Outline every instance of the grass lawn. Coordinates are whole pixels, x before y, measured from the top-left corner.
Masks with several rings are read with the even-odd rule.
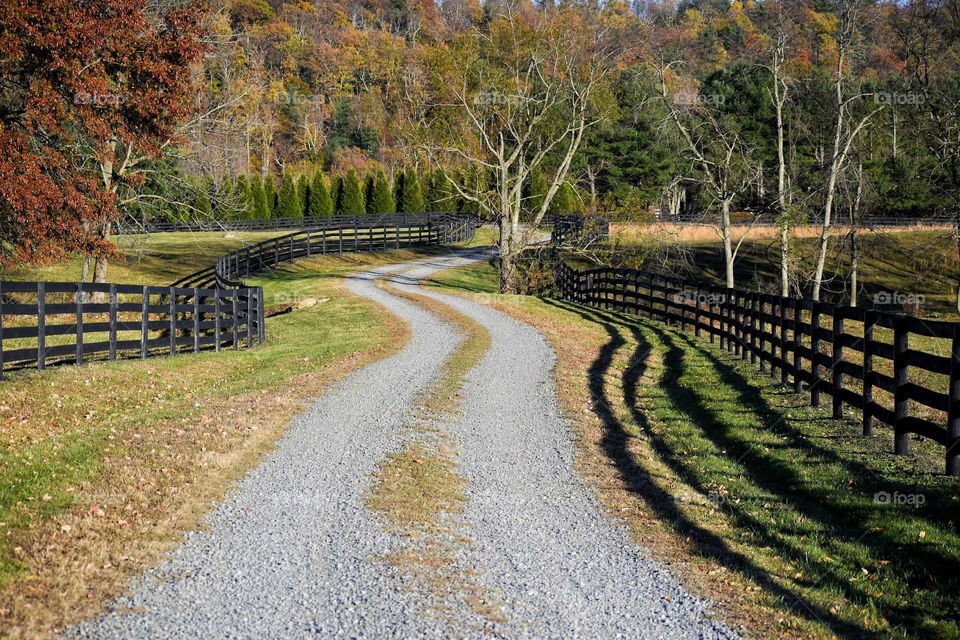
[[[268,306],[311,297],[319,304],[267,319],[266,344],[248,351],[197,354],[13,373],[0,387],[0,636],[44,637],[81,616],[95,614],[99,602],[121,590],[126,579],[172,546],[244,471],[256,463],[308,397],[318,395],[329,381],[403,346],[408,328],[371,302],[350,295],[341,287],[341,277],[368,266],[407,259],[424,254],[406,250],[324,257],[283,266],[249,281],[264,286]],[[198,234],[165,234],[145,240],[151,248],[141,261],[113,271],[111,279],[140,282],[167,281],[208,264],[238,240],[218,236],[206,246]],[[67,278],[67,271],[41,270],[41,277]]]
[[[892,433],[882,427],[872,440],[861,437],[858,421],[837,421],[752,367],[702,340],[654,322],[554,301],[496,295],[497,269],[485,264],[450,270],[434,277],[438,286],[482,297],[498,308],[541,329],[559,355],[556,373],[560,404],[573,423],[578,437],[578,467],[611,513],[627,522],[637,540],[684,578],[689,587],[718,602],[722,617],[760,637],[960,637],[960,543],[957,480],[943,476],[941,450],[916,441],[912,457],[892,456]]]

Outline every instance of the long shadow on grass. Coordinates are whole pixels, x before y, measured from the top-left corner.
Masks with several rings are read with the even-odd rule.
[[[866,523],[884,507],[874,504],[866,498],[849,505],[832,498],[833,486],[811,487],[808,478],[814,478],[826,466],[834,466],[844,477],[855,478],[864,496],[872,496],[876,491],[917,492],[915,485],[893,481],[872,468],[815,443],[791,425],[791,421],[768,402],[761,392],[729,364],[694,342],[695,338],[670,334],[650,323],[648,327],[667,348],[662,386],[675,406],[681,407],[718,451],[741,452],[737,462],[738,471],[756,487],[791,506],[806,519],[819,523],[825,536],[841,554],[854,551],[839,545],[863,545],[874,559],[888,559],[893,564],[887,569],[899,575],[914,589],[922,590],[934,585],[941,594],[949,593],[958,573],[957,560],[930,547],[915,545],[907,554],[899,550],[903,543],[881,527],[879,531],[866,528]],[[676,344],[681,339],[704,356],[724,386],[737,391],[733,403],[747,408],[763,422],[758,428],[768,429],[787,439],[785,450],[799,452],[796,460],[785,460],[781,449],[756,447],[749,437],[738,437],[715,411],[705,404],[703,393],[680,382],[680,377],[687,366],[687,352]],[[778,535],[734,504],[726,504],[739,526],[761,533],[760,543],[773,546],[796,562],[805,561],[805,552],[786,535]],[[891,597],[883,602],[883,613],[892,623],[916,629],[932,614],[917,603],[907,603]],[[821,562],[818,578],[865,606],[871,595]],[[917,515],[916,531],[938,527],[953,528],[946,522],[939,522]],[[950,495],[933,496],[940,504],[951,505]],[[943,604],[950,598],[941,598]]]
[[[588,371],[588,384],[594,413],[600,418],[604,426],[604,434],[601,443],[605,454],[614,464],[627,489],[642,498],[658,517],[689,538],[695,552],[747,577],[796,610],[799,616],[827,626],[837,633],[848,633],[855,629],[828,611],[797,593],[773,581],[770,575],[746,556],[731,548],[723,538],[697,524],[678,508],[677,498],[652,482],[648,471],[636,461],[629,449],[630,432],[614,412],[608,395],[605,379],[611,368],[615,355],[627,342],[615,324],[604,313],[576,305],[545,300],[547,304],[579,315],[588,321],[601,325],[608,334],[609,340],[601,349]],[[635,419],[642,430],[647,434],[654,449],[676,473],[687,480],[691,475],[685,465],[656,438],[645,415],[636,411]],[[633,331],[638,344],[627,372],[631,378],[639,380],[646,369],[646,361],[652,346],[640,332]]]
[[[731,405],[745,408],[739,413],[759,417],[762,427],[774,431],[789,443],[784,447],[771,447],[772,453],[767,453],[750,439],[735,436],[716,412],[706,405],[700,390],[682,385],[679,378],[688,366],[687,353],[675,342],[680,336],[660,330],[652,323],[644,323],[665,349],[665,373],[661,383],[673,405],[681,410],[718,451],[728,452],[741,473],[756,487],[773,496],[773,501],[791,504],[806,519],[820,525],[829,540],[866,547],[875,558],[892,558],[898,574],[914,577],[913,586],[920,590],[938,583],[943,594],[954,580],[956,563],[944,554],[931,553],[924,549],[914,550],[908,555],[898,552],[898,541],[890,538],[887,531],[868,531],[864,525],[870,515],[876,515],[877,505],[846,506],[830,498],[831,486],[819,491],[806,488],[803,474],[797,470],[803,466],[814,476],[818,466],[830,465],[843,471],[842,476],[856,478],[862,492],[871,496],[874,489],[916,491],[913,485],[891,481],[876,470],[839,455],[836,451],[818,446],[795,429],[782,413],[769,404],[760,391],[728,364],[719,359],[694,337],[682,335],[688,346],[703,355],[723,386],[737,391],[723,410],[729,419]],[[701,476],[690,466],[689,455],[679,453],[650,431],[645,416],[638,406],[637,387],[643,371],[632,366],[623,373],[625,399],[635,421],[649,436],[652,449],[684,482],[706,493]],[[794,563],[808,563],[805,551],[794,543],[800,533],[783,533],[756,519],[735,502],[724,506],[741,530],[748,530],[758,537],[756,545],[774,547]],[[931,614],[918,604],[901,603],[892,597],[883,605],[883,613],[895,623],[917,628]],[[636,324],[636,319],[619,314],[579,308],[580,315],[609,328],[613,321],[629,329],[638,343],[638,354],[644,354],[651,348]],[[865,603],[870,596],[834,570],[818,564],[818,578],[833,589]],[[791,462],[778,458],[782,448],[803,453],[799,461]],[[930,528],[933,522],[919,517],[916,529]],[[940,503],[951,504],[949,495],[943,494]],[[834,631],[853,630],[842,623]]]

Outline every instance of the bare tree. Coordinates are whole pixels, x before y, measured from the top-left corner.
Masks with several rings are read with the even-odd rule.
[[[731,209],[734,201],[748,186],[754,173],[750,169],[750,152],[735,127],[728,125],[716,111],[716,101],[689,88],[673,93],[670,89],[670,81],[682,63],[678,61],[666,62],[662,57],[652,65],[659,81],[660,97],[667,111],[669,119],[679,132],[710,196],[719,208],[716,228],[723,244],[726,287],[733,288],[735,284],[734,263],[746,234],[734,245],[732,234]]]
[[[813,300],[819,300],[820,296],[833,220],[833,211],[838,179],[848,160],[851,148],[862,130],[882,107],[870,110],[858,119],[853,114],[853,106],[864,98],[873,95],[868,93],[850,92],[847,86],[847,70],[864,21],[867,3],[862,0],[843,0],[839,8],[839,25],[837,35],[837,56],[833,84],[836,113],[831,157],[829,162],[821,231],[818,242],[818,252],[812,294]]]
[[[476,205],[483,217],[499,224],[500,289],[504,292],[516,291],[516,259],[529,245],[560,187],[564,184],[587,129],[600,120],[593,99],[598,88],[608,80],[623,49],[616,43],[613,31],[604,25],[600,13],[574,12],[550,7],[540,10],[520,9],[508,3],[487,27],[470,32],[452,58],[446,100],[437,103],[427,130],[432,136],[419,146],[443,173],[461,198]],[[528,227],[521,227],[520,215],[524,207],[523,187],[537,170],[546,178],[547,190]],[[452,174],[450,167],[467,165],[471,172],[492,178],[487,188],[475,190]],[[463,123],[451,129],[450,121]]]

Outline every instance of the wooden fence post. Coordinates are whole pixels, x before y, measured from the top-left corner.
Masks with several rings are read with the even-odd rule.
[[[38,319],[38,353],[37,357],[38,369],[45,369],[46,349],[46,345],[45,340],[46,336],[45,325],[45,301],[46,295],[44,282],[37,282],[37,289]]]
[[[232,315],[232,337],[233,351],[239,350],[239,289],[233,289],[231,293]]]
[[[222,311],[221,307],[222,295],[222,289],[216,288],[214,291],[215,320],[214,318],[215,347],[215,351],[219,352],[221,349],[221,317]]]
[[[247,337],[246,335],[246,345],[248,349],[252,347],[253,333],[253,316],[254,312],[253,303],[254,303],[253,296],[253,290],[248,288],[247,293],[246,328]]]
[[[115,284],[111,284],[109,295],[109,352],[108,359],[112,361],[116,359],[117,351],[117,333],[118,299],[117,288]]]
[[[819,343],[820,341],[818,331],[820,327],[821,302],[814,302],[812,306],[811,317],[811,368],[812,380],[810,389],[811,395],[811,406],[816,407],[820,406],[820,383],[821,385],[819,358]]]
[[[835,307],[833,312],[832,321],[833,340],[832,341],[832,365],[831,369],[832,389],[832,400],[833,418],[838,419],[843,418],[843,411],[841,395],[842,383],[842,377],[841,366],[843,355],[843,347],[842,338],[844,323],[839,307]]]
[[[176,333],[177,329],[176,324],[177,320],[176,301],[176,287],[171,286],[169,289],[169,295],[170,299],[169,303],[170,321],[169,319],[170,327],[169,331],[170,333],[170,355],[175,355],[177,352],[177,340]]]
[[[199,352],[200,346],[200,301],[199,288],[195,287],[193,290],[193,332],[194,352]]]
[[[761,373],[767,371],[768,361],[766,330],[766,322],[767,318],[766,307],[766,294],[761,294],[758,294],[758,334],[759,370]]]
[[[802,382],[801,378],[802,368],[802,358],[800,350],[803,345],[803,333],[801,327],[803,316],[803,299],[794,299],[794,321],[793,340],[792,344],[793,348],[793,385],[794,391],[798,393],[802,392]]]
[[[894,375],[895,423],[894,427],[895,433],[894,451],[896,455],[909,455],[909,434],[905,431],[903,423],[908,416],[909,406],[909,399],[906,394],[906,386],[909,382],[909,371],[906,361],[906,356],[909,346],[909,335],[906,324],[906,318],[896,317],[894,323]]]
[[[787,323],[788,321],[788,306],[789,298],[780,296],[780,316],[779,320],[780,334],[781,380],[781,384],[787,385],[789,381],[789,374],[788,359],[787,355],[789,347]]]
[[[83,364],[83,345],[84,339],[83,334],[84,306],[84,287],[82,282],[77,284],[76,303],[76,364]]]
[[[960,476],[960,325],[955,324],[953,328],[949,392],[945,471],[947,475]]]
[[[699,286],[695,289],[694,296],[694,329],[695,337],[700,338],[701,336],[701,301],[700,288]]]
[[[312,256],[311,239],[311,234],[308,230],[305,237],[306,239],[306,255],[308,258]]]
[[[144,285],[142,290],[141,311],[140,359],[146,359],[148,351],[149,321],[149,287]]]
[[[869,310],[865,312],[864,323],[863,352],[863,375],[862,396],[863,400],[862,415],[862,425],[863,435],[869,437],[873,435],[873,425],[874,419],[872,410],[873,396],[873,382],[874,328],[876,321],[877,312]]]

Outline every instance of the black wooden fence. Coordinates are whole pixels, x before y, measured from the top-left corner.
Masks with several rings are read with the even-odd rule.
[[[215,265],[190,275],[176,282],[176,286],[235,286],[239,278],[253,274],[280,263],[311,256],[349,252],[379,250],[431,245],[442,245],[467,241],[473,236],[478,222],[475,218],[453,214],[402,214],[373,218],[362,216],[343,219],[336,223],[297,231],[238,249],[220,257]]]
[[[33,366],[43,370],[48,364],[68,361],[80,364],[87,360],[137,356],[141,358],[204,349],[252,347],[264,339],[263,291],[260,287],[214,288],[77,283],[73,282],[24,282],[2,281],[0,285],[0,369]]]
[[[806,390],[817,407],[823,394],[831,397],[834,418],[842,418],[845,405],[861,410],[863,435],[872,436],[876,422],[893,427],[895,454],[909,454],[909,434],[917,434],[945,446],[946,474],[960,475],[960,323],[924,320],[900,314],[717,287],[710,287],[631,269],[600,268],[579,272],[562,263],[558,268],[557,285],[560,297],[580,304],[655,318],[708,337],[714,342],[776,376],[799,392]]]
[[[473,237],[476,219],[446,214],[325,219],[325,226],[299,231],[235,250],[219,258],[216,264],[186,277],[170,286],[44,282],[0,281],[0,370],[34,366],[43,370],[48,364],[125,357],[146,357],[212,349],[251,347],[265,340],[263,288],[248,286],[239,279],[288,260],[314,255],[460,242]]]

